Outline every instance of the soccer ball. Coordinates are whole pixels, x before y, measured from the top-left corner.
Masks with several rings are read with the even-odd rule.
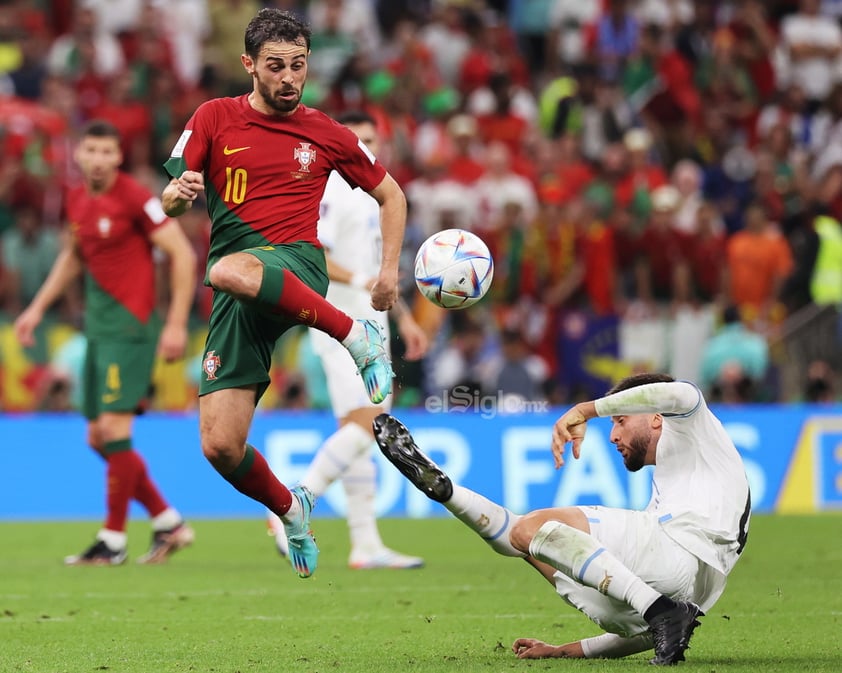
[[[431,235],[420,247],[415,258],[414,276],[418,289],[430,302],[447,309],[464,309],[479,301],[490,287],[493,275],[493,262],[488,247],[477,235],[461,229],[447,229]]]

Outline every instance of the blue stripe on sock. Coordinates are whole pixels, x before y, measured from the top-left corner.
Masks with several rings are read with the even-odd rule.
[[[667,514],[662,516],[658,518],[659,523],[662,523],[667,521],[671,519],[672,518],[672,514]]]
[[[591,523],[599,523],[602,521],[598,518],[592,517],[587,517],[587,521]]]
[[[509,524],[509,511],[506,509],[504,509],[505,513],[505,519],[503,524],[499,531],[491,536],[487,537],[483,537],[483,539],[488,540],[495,540],[500,537],[507,528]]]
[[[588,567],[593,560],[602,553],[606,551],[605,548],[600,548],[595,552],[586,560],[581,569],[579,575],[578,573],[577,579],[582,582],[585,573]]]

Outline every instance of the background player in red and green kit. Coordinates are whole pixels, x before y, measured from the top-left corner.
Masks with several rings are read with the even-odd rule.
[[[126,522],[130,500],[134,498],[149,511],[153,526],[152,547],[138,562],[155,563],[165,560],[170,553],[193,542],[193,533],[176,510],[169,506],[149,476],[145,462],[132,446],[133,417],[148,393],[156,352],[169,361],[183,357],[187,341],[187,322],[195,287],[196,256],[178,223],[164,213],[159,199],[138,182],[118,169],[122,161],[119,132],[105,121],[93,121],[85,128],[74,155],[83,177],[83,184],[66,192],[65,209],[69,226],[64,245],[39,292],[14,323],[17,337],[25,347],[34,344],[34,332],[45,312],[79,274],[85,273],[85,333],[87,344],[83,378],[83,411],[88,421],[88,443],[107,460],[107,517],[93,544],[81,554],[65,558],[67,564],[119,564],[126,560]],[[155,309],[156,299],[153,248],[166,252],[170,260],[170,304],[163,327]]]
[[[380,268],[370,295],[373,308],[387,311],[397,299],[398,265],[406,218],[406,201],[401,188],[353,133],[321,113],[300,104],[310,54],[310,29],[291,14],[274,9],[262,9],[246,27],[242,63],[254,82],[251,94],[207,101],[192,116],[165,166],[173,178],[161,196],[165,211],[174,217],[182,213],[205,191],[212,225],[206,281],[215,290],[199,394],[200,430],[203,453],[217,471],[239,491],[265,505],[283,520],[293,567],[301,577],[309,577],[316,568],[318,551],[308,525],[314,497],[303,487],[289,489],[276,478],[260,453],[246,442],[256,404],[268,385],[272,351],[279,336],[292,325],[303,324],[322,330],[343,343],[353,357],[372,401],[379,404],[391,390],[392,369],[376,322],[353,319],[324,300],[328,282],[324,254],[316,236],[320,202],[329,173],[335,169],[351,184],[369,192],[380,205],[383,247]]]

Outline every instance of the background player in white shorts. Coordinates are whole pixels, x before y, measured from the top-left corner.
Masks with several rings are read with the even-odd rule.
[[[644,512],[601,507],[566,507],[537,510],[520,517],[474,492],[455,484],[418,449],[405,427],[395,417],[384,415],[375,419],[375,436],[384,454],[412,483],[478,533],[498,554],[524,558],[556,587],[557,593],[607,631],[602,635],[556,646],[531,638],[518,638],[512,647],[519,658],[569,657],[573,658],[620,657],[655,648],[654,664],[672,664],[682,661],[698,618],[717,601],[746,542],[750,515],[750,495],[744,467],[736,448],[695,385],[660,374],[641,374],[621,380],[604,398],[575,405],[555,423],[552,446],[556,467],[562,467],[565,446],[572,441],[573,455],[578,458],[588,419],[609,415],[613,422],[610,439],[621,453],[627,470],[634,471],[653,464],[653,496]]]
[[[386,547],[380,538],[375,515],[376,468],[370,452],[373,444],[372,423],[374,418],[391,407],[391,393],[379,406],[371,403],[352,359],[340,343],[320,331],[311,329],[310,336],[314,350],[322,362],[333,412],[340,428],[326,440],[311,463],[301,483],[319,498],[336,479],[341,478],[346,497],[351,549],[349,564],[352,568],[416,568],[424,565],[421,558],[401,554]],[[389,344],[389,326],[387,314],[371,308],[369,291],[375,279],[371,274],[378,266],[381,255],[380,216],[378,203],[365,191],[351,186],[335,172],[330,175],[321,203],[318,235],[327,252],[327,263],[330,282],[326,300],[356,318],[377,320],[384,332],[384,343]],[[392,313],[405,346],[404,359],[415,360],[424,356],[428,346],[427,338],[404,303],[398,302]],[[347,112],[337,120],[355,132],[372,157],[378,150],[379,142],[374,118],[364,112]],[[286,556],[288,546],[283,528],[274,516],[270,516],[270,528],[274,534],[278,550]]]

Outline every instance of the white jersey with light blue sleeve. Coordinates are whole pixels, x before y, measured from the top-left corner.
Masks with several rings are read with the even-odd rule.
[[[663,420],[662,432],[657,446],[653,482],[653,492],[647,511],[657,514],[664,531],[679,544],[706,564],[725,575],[731,571],[745,545],[750,517],[750,496],[744,465],[734,444],[720,422],[709,409],[699,389],[691,382],[678,381],[641,385],[597,400],[595,404],[598,416],[611,416],[650,413],[662,414]]]

